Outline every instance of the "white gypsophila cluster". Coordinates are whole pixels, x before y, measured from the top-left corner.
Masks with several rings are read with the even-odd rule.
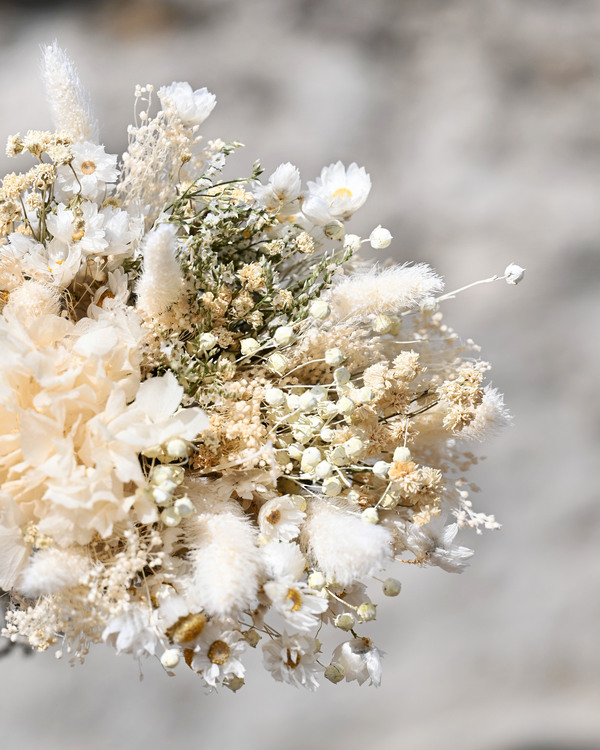
[[[28,171],[5,175],[0,190],[0,587],[7,593],[4,636],[39,650],[55,648],[81,661],[92,644],[103,642],[136,658],[154,656],[169,673],[182,661],[211,689],[223,685],[235,691],[245,683],[245,650],[262,646],[265,667],[276,680],[315,690],[322,679],[380,685],[382,653],[367,634],[378,608],[370,582],[380,581],[383,596],[398,596],[402,585],[396,577],[379,578],[392,563],[434,566],[460,574],[473,552],[455,541],[460,528],[499,528],[493,516],[474,510],[466,472],[476,460],[470,446],[510,420],[501,394],[485,382],[489,365],[441,319],[442,281],[427,264],[383,265],[367,270],[358,255],[363,242],[380,251],[392,243],[391,232],[378,225],[366,240],[347,231],[347,223],[368,197],[372,181],[363,167],[336,162],[304,187],[298,167],[284,162],[263,182],[258,162],[248,178],[221,181],[220,170],[238,143],[203,142],[198,130],[216,104],[212,93],[180,82],[158,89],[158,110],[154,111],[151,85],[136,88],[136,123],[129,128],[129,148],[120,160],[102,147],[86,93],[65,53],[55,45],[45,48],[43,72],[56,132],[34,131],[8,138],[7,154],[35,157]],[[512,262],[502,277],[511,285],[523,279],[524,270]]]

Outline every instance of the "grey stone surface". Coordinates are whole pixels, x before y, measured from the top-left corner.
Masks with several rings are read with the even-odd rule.
[[[122,151],[135,83],[187,80],[216,92],[219,105],[204,128],[207,135],[241,139],[248,147],[235,163],[241,172],[259,155],[268,171],[287,159],[297,164],[306,180],[337,158],[366,165],[375,184],[368,204],[356,217],[352,230],[365,234],[378,222],[392,230],[396,259],[430,261],[446,278],[449,289],[502,270],[512,260],[528,268],[526,281],[516,289],[502,284],[477,288],[445,306],[447,319],[459,332],[478,341],[515,416],[515,426],[485,448],[490,458],[477,469],[480,508],[497,513],[504,531],[467,539],[478,551],[471,567],[460,577],[433,570],[398,570],[405,586],[399,598],[383,604],[372,634],[387,654],[381,689],[325,685],[315,696],[278,685],[252,663],[247,687],[238,694],[205,695],[193,676],[182,671],[169,680],[155,664],[147,663],[141,684],[136,663],[98,648],[83,668],[72,669],[48,655],[27,659],[16,656],[1,661],[0,735],[6,747],[82,750],[218,747],[268,750],[318,748],[521,750],[600,747],[600,573],[597,463],[599,430],[598,282],[600,265],[600,4],[592,0],[348,0],[174,1],[168,4],[138,1],[124,4],[4,3],[0,11],[0,135],[50,125],[38,79],[38,45],[56,38],[76,60],[94,99],[108,148]],[[2,170],[15,167],[0,157]]]

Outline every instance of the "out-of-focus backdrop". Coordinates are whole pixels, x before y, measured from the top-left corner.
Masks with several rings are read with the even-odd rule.
[[[445,306],[446,320],[461,333],[478,341],[515,416],[515,426],[484,448],[490,459],[478,468],[479,508],[496,514],[504,530],[462,539],[478,551],[471,567],[460,577],[434,569],[398,568],[403,594],[382,604],[371,635],[387,654],[382,688],[325,684],[316,695],[273,682],[251,654],[247,686],[238,693],[204,694],[199,681],[183,668],[170,680],[157,663],[146,662],[141,683],[136,662],[100,647],[76,670],[49,654],[28,658],[15,654],[0,662],[0,734],[3,746],[50,750],[241,748],[252,750],[356,749],[585,750],[600,748],[600,503],[598,497],[599,404],[598,285],[600,266],[600,4],[595,0],[149,0],[44,3],[31,1],[0,3],[0,135],[51,126],[38,76],[41,44],[56,38],[75,60],[94,101],[107,151],[123,151],[132,114],[134,85],[184,80],[217,93],[218,107],[202,128],[207,136],[242,140],[248,147],[233,159],[240,175],[260,156],[268,175],[282,160],[296,163],[305,179],[314,179],[322,166],[338,159],[366,166],[374,185],[369,201],[354,219],[351,230],[365,237],[378,222],[392,230],[395,259],[431,262],[446,279],[448,289],[500,272],[512,260],[527,268],[526,280],[517,288],[498,283],[474,289]],[[19,166],[0,156],[2,172]]]

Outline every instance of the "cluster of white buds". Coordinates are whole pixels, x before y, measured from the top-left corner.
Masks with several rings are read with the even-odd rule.
[[[194,511],[194,505],[186,494],[175,497],[176,493],[183,483],[185,476],[184,468],[178,465],[158,464],[151,469],[149,476],[149,484],[144,493],[152,499],[158,506],[162,507],[160,514],[160,520],[167,526],[177,526],[183,518],[190,516]]]

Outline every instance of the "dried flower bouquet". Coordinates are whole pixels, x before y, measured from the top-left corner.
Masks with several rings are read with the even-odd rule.
[[[104,641],[136,658],[155,654],[169,672],[183,659],[211,688],[222,684],[236,691],[244,682],[244,650],[261,644],[265,666],[276,679],[314,689],[322,677],[380,684],[381,653],[365,633],[376,611],[365,584],[395,560],[461,573],[473,552],[454,541],[460,527],[497,528],[495,518],[473,510],[466,472],[476,460],[470,446],[509,418],[500,393],[484,382],[489,366],[443,322],[438,307],[444,298],[442,280],[425,264],[372,268],[358,258],[362,243],[384,250],[392,235],[379,225],[366,240],[347,232],[347,222],[366,200],[372,183],[363,167],[332,164],[304,188],[297,167],[284,163],[264,182],[258,163],[248,179],[220,180],[225,160],[241,144],[202,140],[197,131],[215,106],[215,96],[184,83],[136,89],[136,117],[122,161],[104,151],[87,95],[70,60],[55,44],[44,49],[43,74],[56,130],[9,137],[7,154],[33,156],[33,168],[3,177],[0,193],[0,586],[7,591],[4,636],[42,651],[52,646],[82,661],[91,644]],[[326,623],[342,642],[328,656],[317,636]],[[516,284],[524,271],[512,263],[501,278]],[[396,597],[401,583],[386,577],[382,594]]]

